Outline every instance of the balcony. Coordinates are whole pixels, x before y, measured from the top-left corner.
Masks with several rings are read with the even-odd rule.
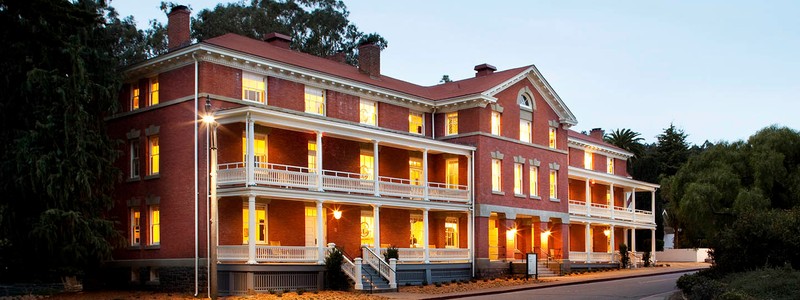
[[[332,191],[346,193],[354,193],[420,200],[451,202],[468,202],[470,198],[470,192],[467,186],[432,182],[428,182],[427,185],[407,179],[379,176],[377,180],[368,179],[362,174],[330,170],[322,170],[321,174],[311,168],[270,163],[256,162],[253,172],[253,183],[260,186],[265,186],[306,189],[322,191]],[[243,185],[247,184],[247,168],[244,162],[219,164],[218,173],[218,183],[221,187]]]
[[[605,204],[591,203],[587,207],[586,202],[578,200],[569,200],[569,214],[577,216],[582,216],[614,220],[628,221],[636,223],[649,224],[655,224],[655,220],[652,211],[636,210],[617,206],[610,206]]]

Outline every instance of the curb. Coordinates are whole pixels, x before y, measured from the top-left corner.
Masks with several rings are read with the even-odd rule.
[[[581,281],[565,282],[546,285],[516,288],[512,288],[504,290],[490,291],[442,296],[426,298],[420,298],[426,300],[455,299],[459,298],[499,294],[538,289],[575,285],[582,284],[611,281],[634,278],[656,276],[668,274],[680,273],[704,270],[705,268],[694,268],[690,269],[685,269],[666,272],[626,276],[609,278],[600,278]]]

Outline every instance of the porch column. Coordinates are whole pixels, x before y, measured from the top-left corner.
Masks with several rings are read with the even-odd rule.
[[[614,185],[612,182],[609,187],[610,191],[609,190],[610,196],[609,203],[610,213],[611,219],[614,219],[615,207],[614,189]]]
[[[570,246],[570,238],[569,234],[570,230],[570,226],[569,223],[561,223],[561,247],[562,249],[561,254],[562,260],[569,260]]]
[[[587,263],[591,262],[592,243],[591,242],[591,232],[590,223],[586,223],[585,228],[585,249],[587,254],[586,261]]]
[[[423,159],[422,163],[423,173],[423,183],[424,187],[423,198],[425,201],[429,201],[429,188],[428,173],[429,175],[428,168],[428,149],[423,149]]]
[[[613,254],[615,249],[615,227],[614,225],[610,225],[610,236],[609,234],[610,242],[610,247],[608,252]]]
[[[629,246],[630,246],[628,240],[628,230],[627,228],[623,228],[623,243]]]
[[[590,181],[588,177],[585,182],[585,204],[586,208],[587,216],[591,216],[591,192]]]
[[[423,239],[424,259],[424,263],[430,263],[429,244],[429,226],[428,209],[426,208],[424,209],[423,210]]]
[[[374,226],[374,245],[375,253],[379,255],[380,255],[380,216],[379,218],[380,205],[375,204],[374,206],[373,204]]]
[[[467,159],[468,163],[467,172],[468,172],[467,177],[468,182],[467,183],[467,189],[469,192],[469,196],[470,202],[472,202],[472,198],[473,192],[472,194],[473,186],[473,180],[474,182],[473,175],[473,155],[468,155]]]
[[[655,229],[651,229],[651,259],[654,265],[656,261],[655,255],[656,253],[656,231]]]
[[[248,115],[246,127],[246,140],[247,144],[246,151],[246,186],[255,186],[254,177],[254,170],[255,166],[254,155],[254,122],[250,116]]]
[[[652,218],[654,219],[650,220],[654,223],[655,223],[655,216],[656,212],[655,201],[656,196],[655,195],[655,190],[651,191],[651,206]],[[653,251],[655,251],[654,249]]]
[[[380,196],[379,173],[379,149],[377,140],[373,140],[373,164],[374,172],[373,170],[374,176],[374,194],[376,197]],[[380,245],[376,244],[376,248]],[[377,219],[377,213],[376,215],[376,221]],[[378,240],[376,237],[376,243]],[[377,220],[376,223],[377,225]]]
[[[316,204],[317,217],[316,220],[316,241],[318,249],[318,264],[324,264],[325,253],[325,249],[326,241],[323,240],[324,236],[323,231],[323,218],[324,214],[323,205],[322,201],[317,201]]]
[[[636,188],[632,188],[632,202],[631,206],[632,216],[632,222],[635,223],[636,223]]]
[[[257,237],[256,222],[256,208],[255,201],[256,197],[252,194],[248,196],[248,259],[247,264],[256,264],[256,241]]]
[[[549,229],[549,222],[545,222],[540,220],[539,224],[538,239],[540,250],[539,257],[545,259],[546,259],[549,254],[549,249],[551,248],[549,244],[549,240],[551,233]]]
[[[631,240],[630,251],[635,252],[636,252],[636,228],[632,228],[631,231]]]
[[[469,261],[473,261],[474,255],[474,225],[472,209],[467,212],[467,226],[468,234],[467,232],[468,243],[467,245],[469,249]]]
[[[315,152],[316,160],[316,172],[317,178],[316,183],[318,191],[324,191],[323,184],[322,172],[323,168],[323,161],[322,150],[323,152],[322,138],[323,132],[317,130],[316,135],[316,154]]]

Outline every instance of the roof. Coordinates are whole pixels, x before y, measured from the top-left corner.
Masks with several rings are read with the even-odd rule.
[[[506,70],[482,76],[431,86],[423,86],[396,79],[385,75],[374,77],[362,72],[356,67],[347,64],[301,52],[272,45],[266,42],[235,34],[229,33],[224,35],[209,39],[202,42],[208,44],[254,55],[264,58],[324,73],[357,81],[375,86],[432,100],[441,100],[482,93],[510,79],[531,67],[527,66]]]
[[[602,138],[599,138],[584,134],[570,129],[568,132],[568,137],[577,139],[596,144],[601,145],[608,148],[625,153],[630,154],[630,152],[626,150],[609,143],[605,142]]]

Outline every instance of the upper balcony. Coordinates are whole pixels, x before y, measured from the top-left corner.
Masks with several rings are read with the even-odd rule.
[[[470,203],[472,192],[472,147],[438,141],[420,136],[290,111],[249,107],[219,111],[216,115],[219,125],[219,159],[218,182],[220,189],[257,186],[345,194],[359,194],[368,196],[454,203]]]
[[[610,174],[569,166],[569,213],[579,219],[586,219],[587,221],[613,223],[627,223],[638,224],[645,227],[655,226],[655,219],[653,209],[655,205],[655,190],[660,186]],[[637,203],[636,192],[650,192],[648,196],[637,201],[650,201],[650,210],[636,209]]]

